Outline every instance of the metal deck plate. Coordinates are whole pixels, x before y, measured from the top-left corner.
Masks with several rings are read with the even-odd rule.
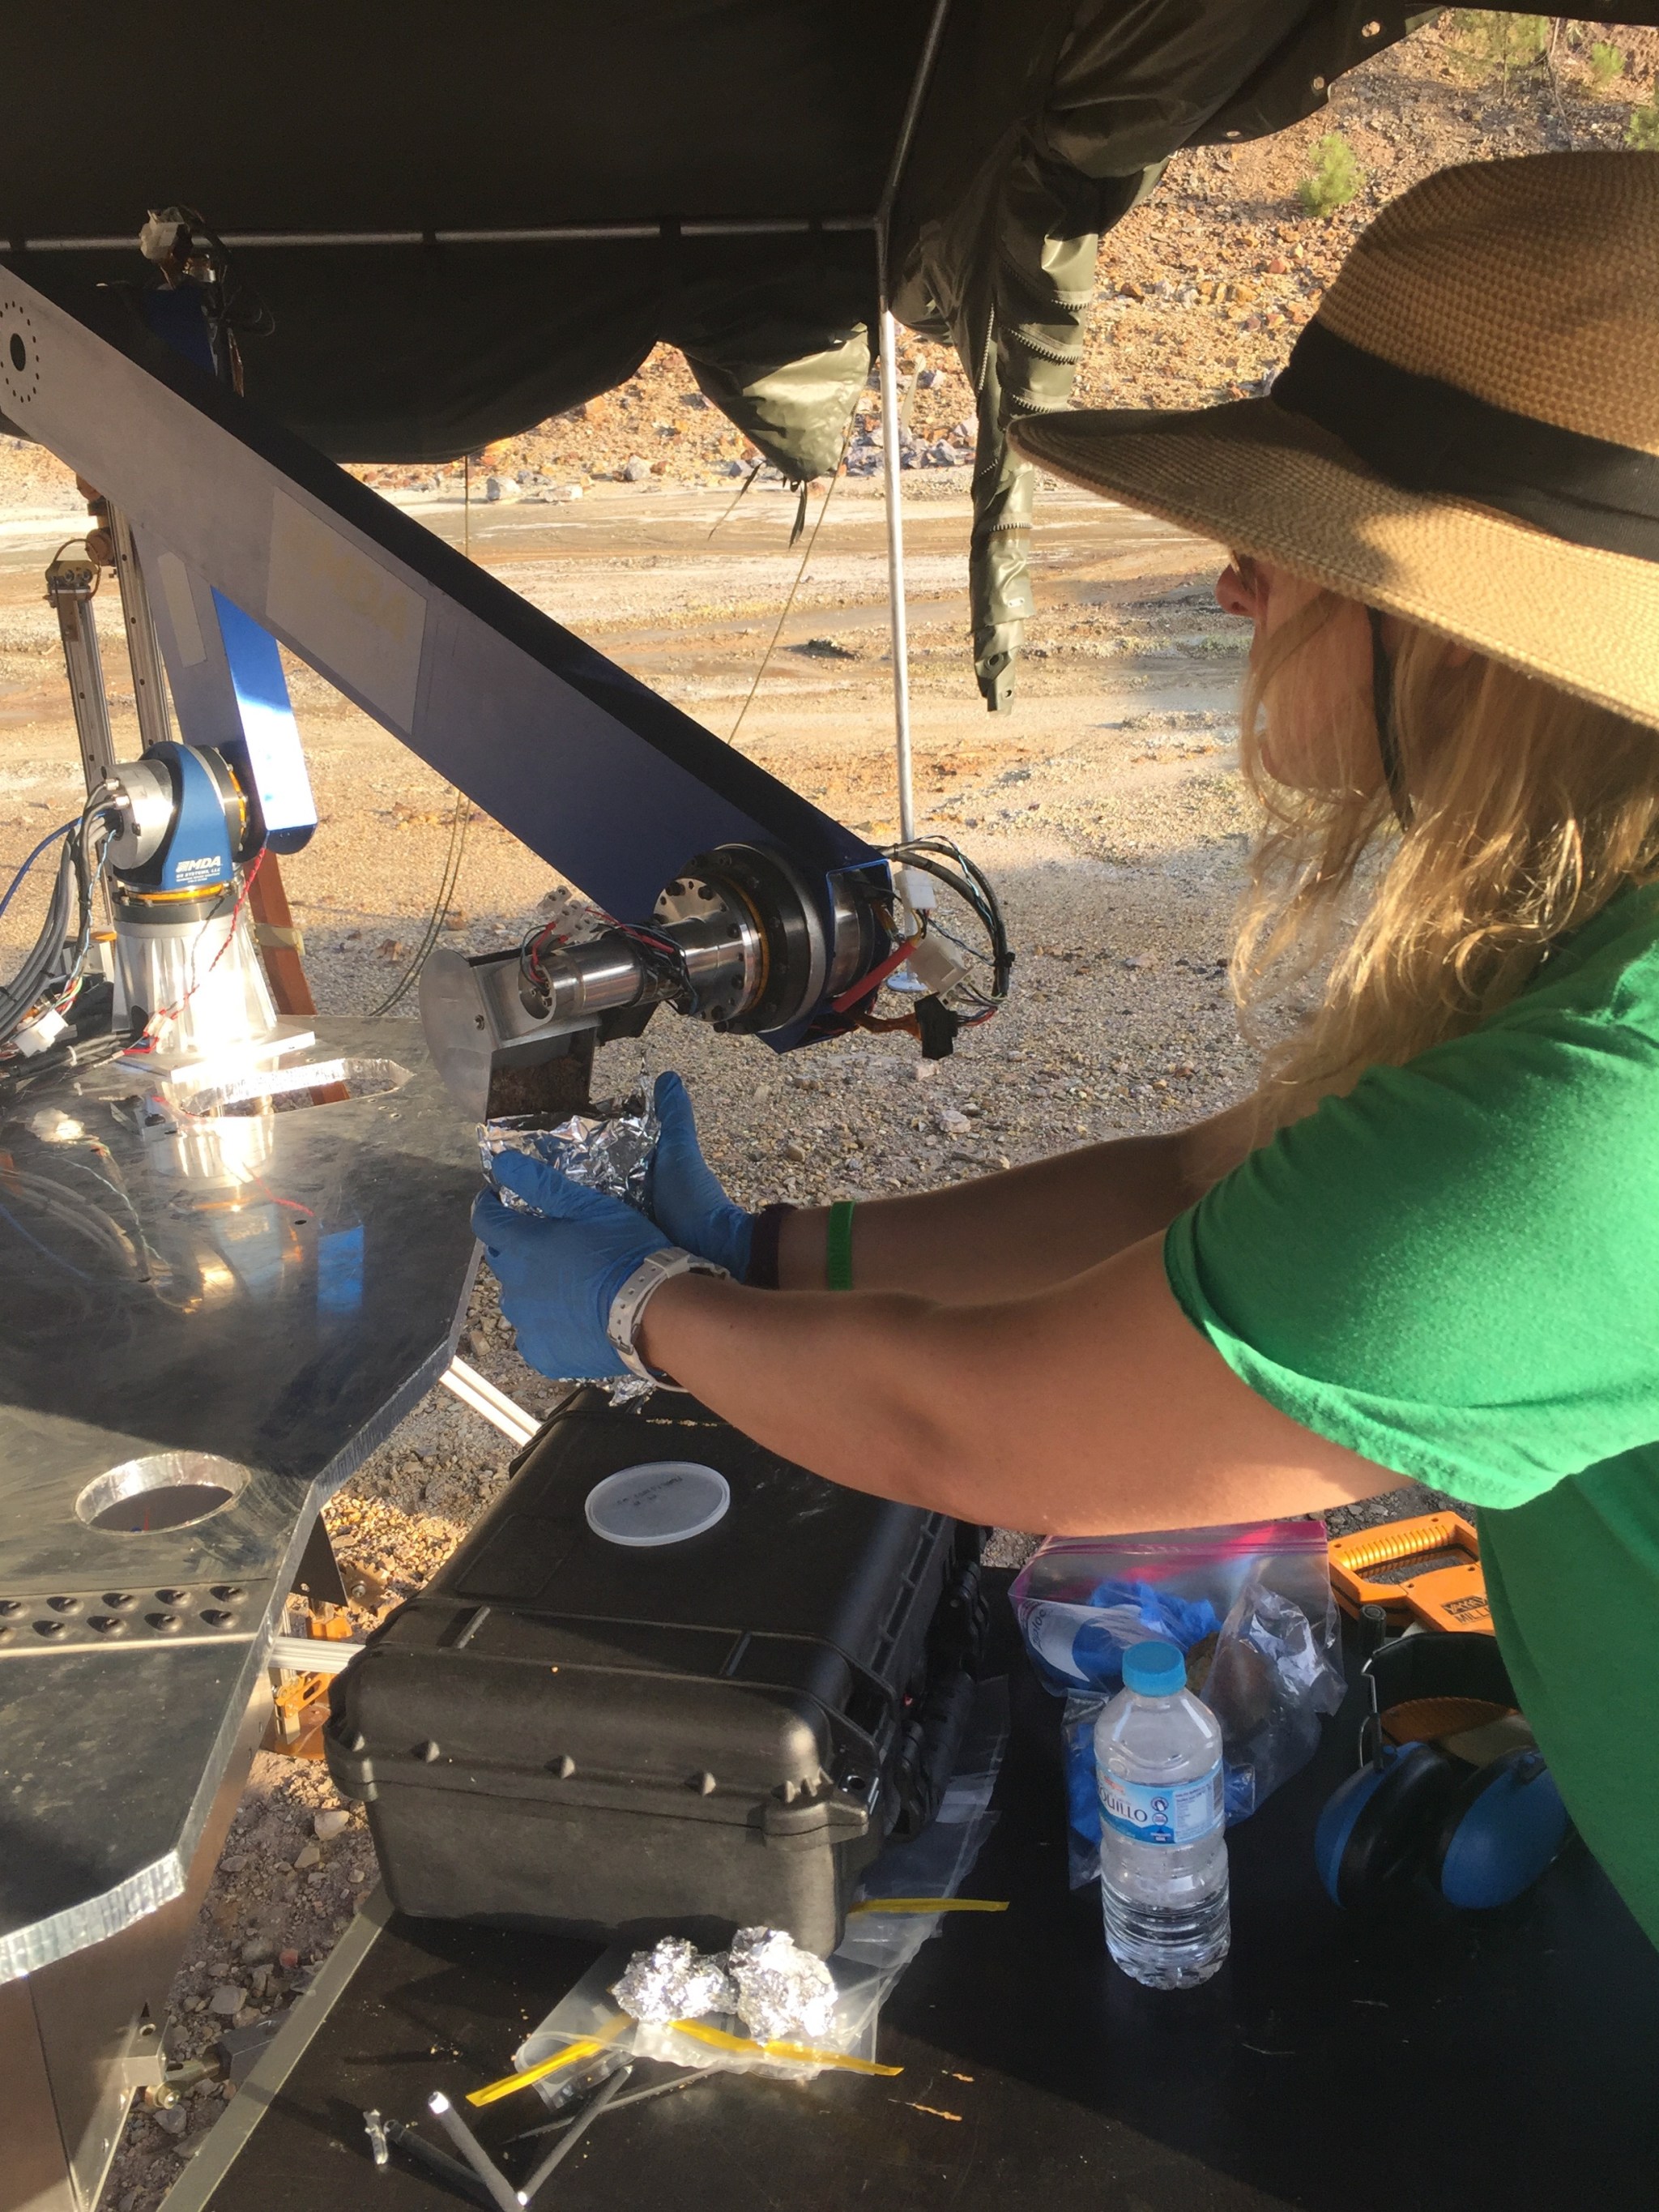
[[[393,1059],[412,1076],[399,1089],[329,1104],[183,1124],[149,1119],[124,1073],[101,1069],[29,1086],[0,1119],[0,1982],[105,1938],[179,1892],[314,1511],[434,1382],[447,1361],[475,1255],[468,1210],[478,1178],[471,1132],[444,1097],[410,1022],[323,1021],[319,1055]],[[131,1462],[198,1453],[234,1463],[228,1498],[189,1486],[190,1459],[162,1458],[148,1514],[141,1489],[112,1515],[97,1479]]]

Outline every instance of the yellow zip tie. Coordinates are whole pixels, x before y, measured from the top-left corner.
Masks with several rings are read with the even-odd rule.
[[[630,2021],[629,2015],[620,2013],[594,2036],[576,2040],[561,2051],[523,2070],[498,2080],[467,2095],[467,2102],[476,2107],[486,2106],[566,2067],[601,2053]]]
[[[936,1899],[919,1898],[882,1898],[862,1900],[850,1907],[848,1917],[864,1914],[928,1914],[951,1912],[1000,1913],[1008,1910],[1008,1901],[957,1898]]]
[[[672,2023],[672,2030],[717,2049],[836,2068],[867,2075],[890,2078],[900,2075],[904,2069],[791,2042],[758,2043],[708,2026],[702,2022],[683,2020]]]

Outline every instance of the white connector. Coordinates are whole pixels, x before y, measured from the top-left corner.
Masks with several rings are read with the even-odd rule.
[[[942,940],[930,934],[921,937],[913,947],[906,964],[910,972],[927,993],[939,997],[969,974],[969,963],[960,960]]]
[[[938,885],[935,878],[926,871],[902,864],[894,872],[896,889],[914,919],[919,922],[927,914],[932,912],[937,904]]]
[[[48,1049],[69,1031],[70,1024],[55,1008],[50,1007],[14,1032],[13,1042],[22,1055],[31,1057]]]

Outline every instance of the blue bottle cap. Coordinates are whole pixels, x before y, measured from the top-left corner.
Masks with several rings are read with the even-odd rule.
[[[1186,1688],[1185,1658],[1176,1645],[1164,1639],[1152,1639],[1131,1646],[1124,1655],[1122,1672],[1126,1687],[1148,1696],[1170,1696]]]

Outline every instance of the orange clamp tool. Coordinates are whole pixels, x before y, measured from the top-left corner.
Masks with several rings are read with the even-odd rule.
[[[1435,1512],[1368,1528],[1331,1540],[1328,1548],[1332,1589],[1342,1608],[1354,1617],[1368,1603],[1382,1607],[1397,1627],[1410,1620],[1433,1629],[1492,1632],[1491,1616],[1474,1526],[1455,1512]]]

